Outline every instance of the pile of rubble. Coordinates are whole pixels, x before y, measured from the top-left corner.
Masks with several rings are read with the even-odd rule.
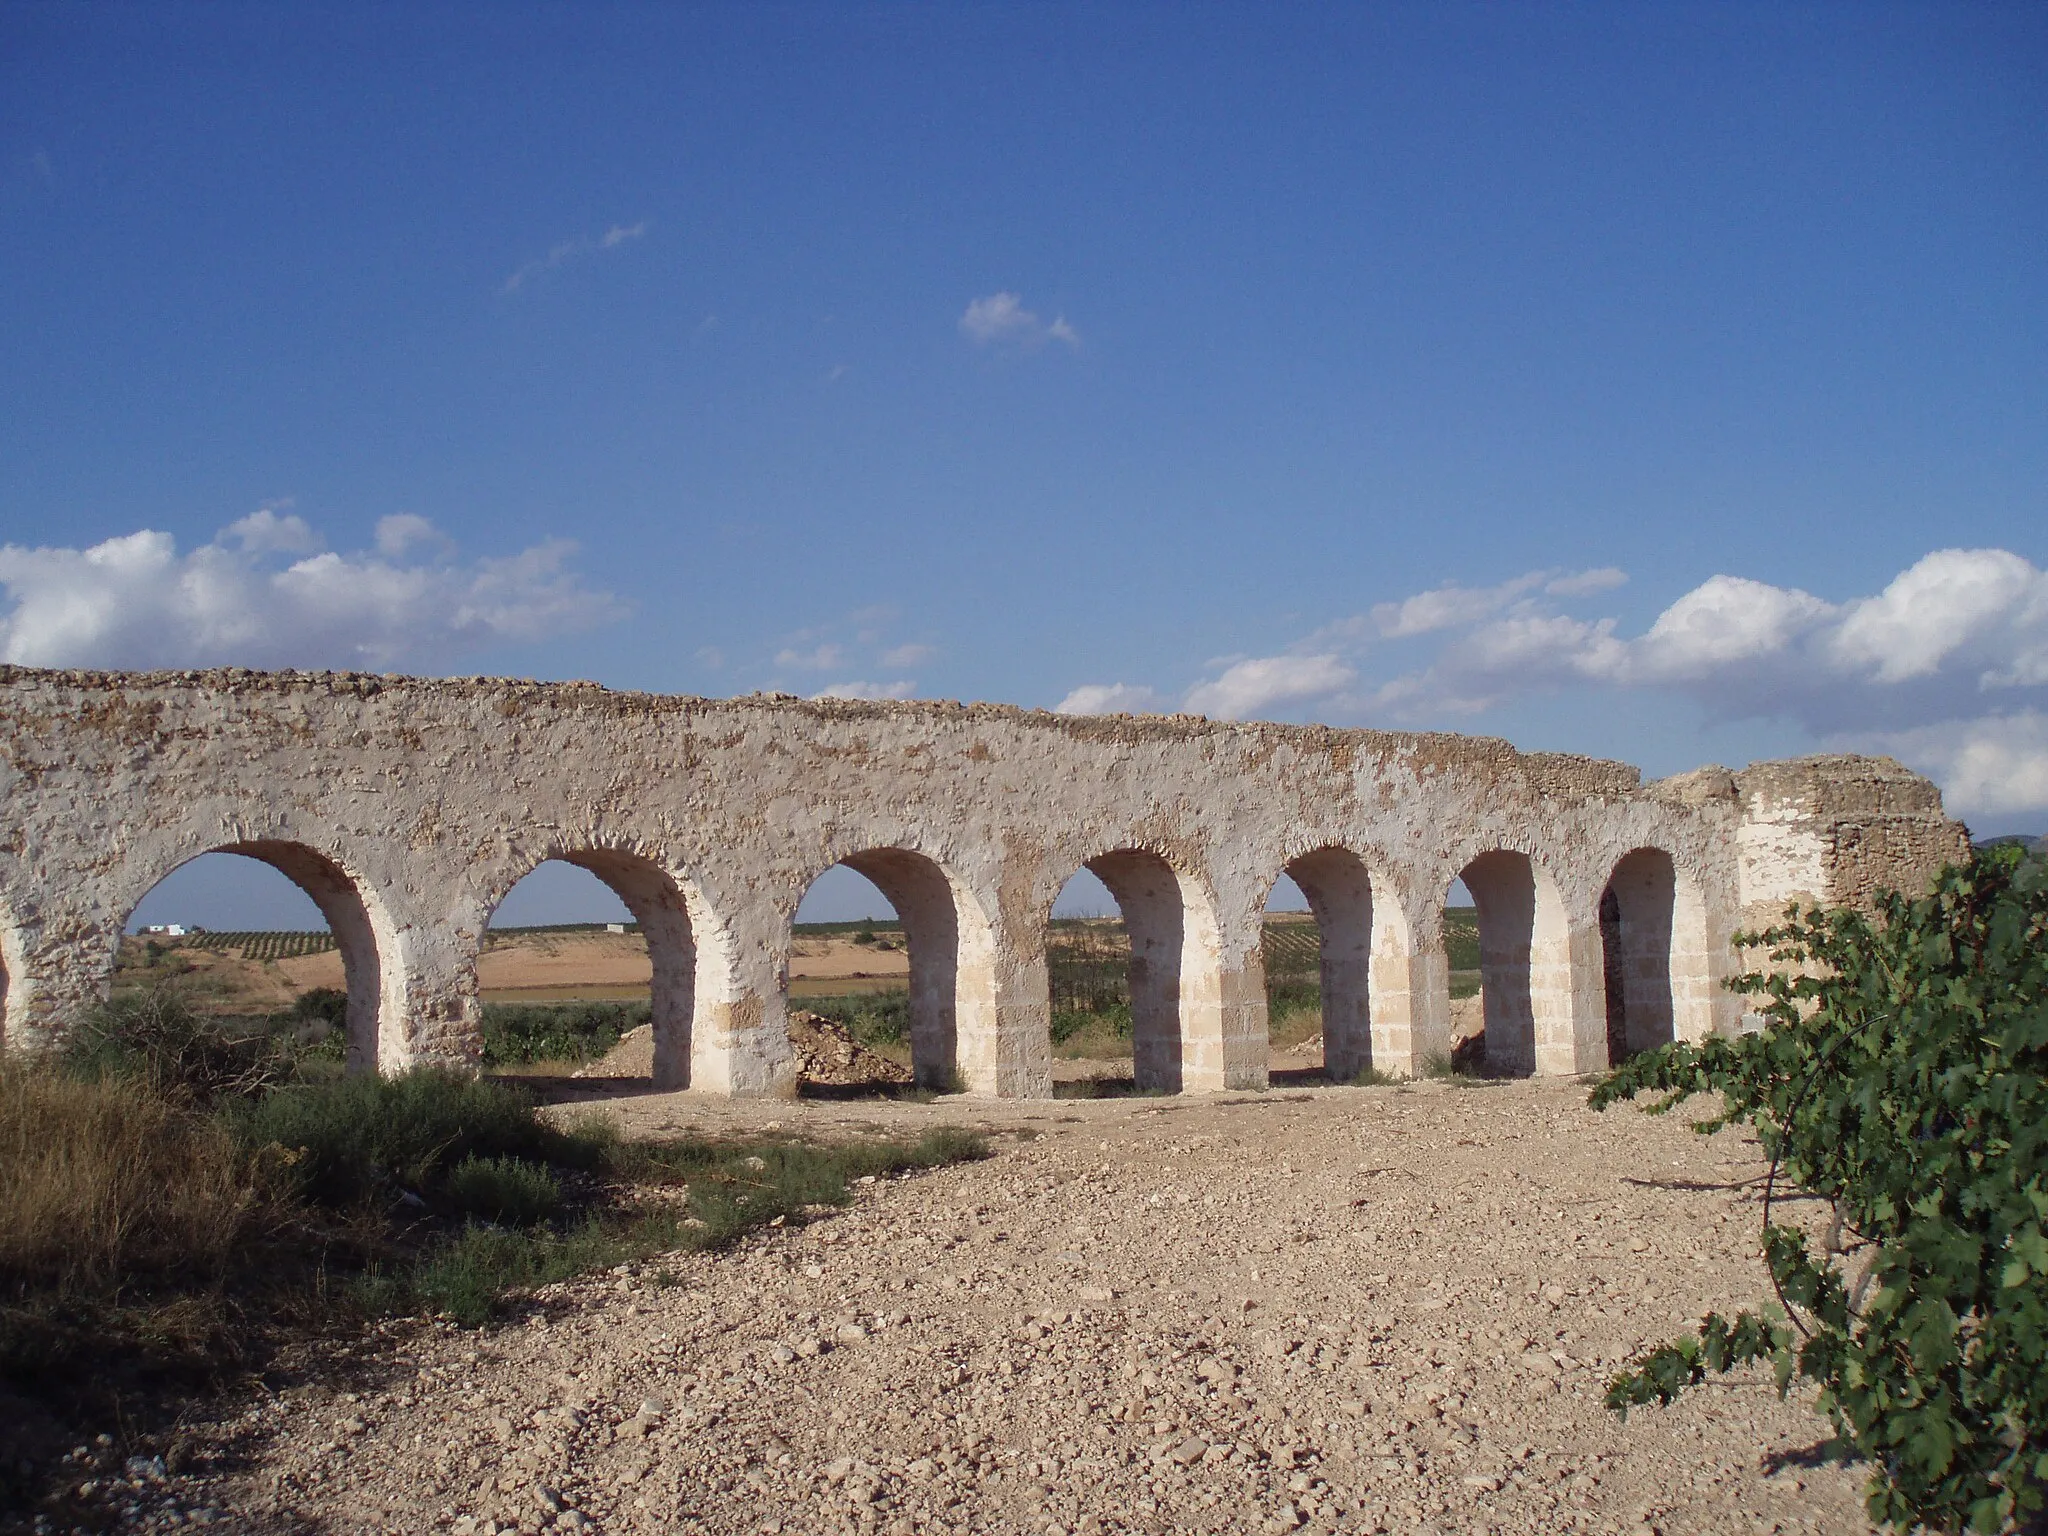
[[[898,1085],[912,1082],[912,1070],[861,1045],[840,1022],[808,1011],[792,1010],[788,1016],[790,1039],[799,1077],[803,1082],[827,1086]],[[579,1069],[575,1076],[589,1078],[644,1078],[653,1075],[652,1025],[643,1025],[625,1034],[606,1056]]]

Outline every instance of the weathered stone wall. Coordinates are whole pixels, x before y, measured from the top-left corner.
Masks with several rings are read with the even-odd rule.
[[[335,929],[349,974],[351,1055],[359,1066],[476,1060],[476,961],[491,912],[510,887],[547,857],[569,858],[608,880],[640,919],[653,953],[657,1079],[724,1093],[772,1092],[787,1086],[786,975],[795,907],[818,872],[846,860],[883,886],[908,927],[919,1074],[1006,1096],[1050,1091],[1044,924],[1063,883],[1086,864],[1117,894],[1132,931],[1140,1080],[1174,1090],[1258,1085],[1267,1071],[1260,914],[1275,879],[1292,865],[1320,915],[1348,1013],[1332,1031],[1332,1069],[1408,1071],[1450,1042],[1441,910],[1447,885],[1465,871],[1482,906],[1490,1046],[1540,1072],[1589,1071],[1607,1060],[1600,896],[1629,854],[1628,966],[1653,1027],[1687,1038],[1734,1026],[1729,935],[1744,912],[1798,890],[1848,900],[1880,878],[1913,884],[1960,845],[1932,786],[1885,760],[1833,758],[1700,773],[1644,787],[1626,764],[1522,752],[1494,739],[1145,717],[1066,717],[989,705],[698,699],[617,693],[592,685],[242,672],[116,674],[0,669],[0,943],[10,1044],[43,1044],[104,991],[127,914],[156,882],[194,856],[223,848],[267,859],[308,889]]]

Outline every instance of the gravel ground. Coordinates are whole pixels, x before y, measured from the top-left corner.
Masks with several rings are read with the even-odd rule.
[[[1751,1300],[1758,1290],[1756,1146],[1741,1134],[1691,1135],[1680,1118],[1586,1111],[1584,1084],[1548,1081],[1037,1103],[721,1103],[652,1094],[609,1100],[633,1134],[752,1130],[906,1134],[940,1123],[984,1125],[996,1138],[994,1159],[863,1187],[856,1205],[719,1255],[679,1257],[544,1292],[526,1318],[485,1334],[407,1323],[321,1368],[320,1378],[193,1427],[170,1472],[143,1461],[93,1491],[134,1507],[129,1529],[206,1525],[246,1532],[960,1533],[1861,1531],[1861,1470],[1814,1464],[1826,1423],[1754,1375],[1618,1421],[1599,1401],[1613,1367],[1709,1308]]]

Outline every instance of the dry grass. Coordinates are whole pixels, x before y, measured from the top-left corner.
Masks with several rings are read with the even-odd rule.
[[[265,1205],[261,1177],[221,1125],[130,1079],[84,1080],[19,1062],[0,1063],[0,1279],[9,1287],[83,1295],[138,1283],[219,1274],[240,1241],[260,1222]]]

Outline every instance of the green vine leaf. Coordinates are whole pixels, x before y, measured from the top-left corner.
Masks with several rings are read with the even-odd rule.
[[[1625,1062],[1592,1090],[1593,1108],[1639,1099],[1659,1115],[1702,1093],[1720,1096],[1718,1112],[1699,1127],[1753,1126],[1779,1177],[1831,1203],[1856,1241],[1858,1278],[1845,1273],[1842,1254],[1813,1249],[1799,1228],[1767,1223],[1761,1242],[1765,1270],[1787,1315],[1708,1316],[1695,1335],[1657,1348],[1609,1384],[1605,1401],[1616,1411],[1669,1402],[1708,1376],[1768,1361],[1780,1391],[1809,1382],[1843,1449],[1872,1465],[1868,1513],[1903,1529],[2002,1531],[2041,1516],[2048,1493],[2048,989],[2048,862],[2006,845],[1942,872],[1926,896],[1883,895],[1872,913],[1793,906],[1781,923],[1735,942],[1768,953],[1777,968],[1736,977],[1731,989],[1756,999],[1768,1026],[1755,1036],[1675,1044]]]

